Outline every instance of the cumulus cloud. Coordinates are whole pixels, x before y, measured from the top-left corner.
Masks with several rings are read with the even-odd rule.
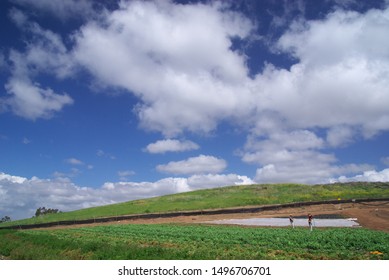
[[[350,177],[342,176],[339,177],[330,181],[335,182],[351,182],[356,181],[377,182],[388,182],[389,180],[389,170],[388,168],[380,171],[373,170],[369,170],[355,176]]]
[[[219,4],[206,5],[200,4],[177,5],[169,1],[121,2],[120,9],[107,14],[103,24],[96,21],[87,23],[77,35],[74,54],[78,62],[91,72],[99,81],[111,86],[121,87],[137,95],[142,101],[136,108],[142,127],[159,131],[168,136],[173,136],[186,130],[198,132],[209,132],[216,127],[218,120],[247,114],[247,109],[250,105],[250,92],[242,87],[247,80],[248,71],[244,56],[232,50],[232,38],[246,38],[254,26],[240,14],[223,10],[223,6]]]
[[[28,44],[25,54],[14,50],[10,51],[9,59],[12,63],[11,70],[11,76],[5,86],[6,91],[8,95],[0,101],[3,111],[10,110],[15,114],[24,118],[34,120],[41,118],[51,118],[55,112],[61,111],[64,106],[73,104],[73,99],[66,93],[61,94],[57,93],[49,87],[45,88],[38,83],[33,81],[33,77],[39,73],[44,72],[54,73],[57,77],[61,78],[70,75],[71,62],[67,56],[66,49],[60,37],[51,31],[44,30],[37,24],[28,22],[28,18],[20,11],[16,10],[12,10],[11,17],[17,25],[25,31],[31,34],[33,43]]]
[[[13,220],[17,219],[28,218],[34,215],[36,209],[42,206],[59,209],[62,211],[68,211],[97,206],[139,199],[206,188],[213,188],[227,185],[244,184],[250,184],[254,182],[248,177],[234,174],[219,175],[195,175],[188,178],[175,178],[171,177],[162,179],[154,182],[108,182],[104,184],[99,188],[79,187],[66,178],[46,179],[40,179],[35,177],[28,179],[23,177],[0,173],[0,214],[10,216]]]
[[[299,130],[297,131],[272,133],[267,139],[259,138],[253,136],[249,137],[245,147],[245,150],[242,154],[242,161],[249,163],[258,163],[264,165],[278,163],[296,165],[296,161],[299,160],[298,164],[303,164],[305,160],[310,159],[328,163],[335,161],[334,157],[330,155],[321,155],[315,150],[323,147],[323,140],[310,131],[304,130]]]
[[[191,141],[187,140],[182,141],[175,139],[167,139],[163,140],[160,140],[150,144],[145,148],[146,151],[153,154],[157,153],[176,152],[180,152],[194,150],[199,149],[199,145]]]
[[[307,183],[326,181],[336,175],[358,173],[371,169],[370,165],[338,165],[335,155],[324,151],[327,147],[344,147],[361,137],[371,137],[378,133],[389,129],[389,111],[385,104],[389,102],[389,97],[386,93],[389,85],[389,39],[384,34],[389,25],[389,8],[381,10],[371,10],[363,14],[341,10],[336,10],[320,20],[297,20],[291,26],[279,39],[276,44],[279,52],[293,56],[298,61],[288,69],[282,69],[268,63],[262,72],[257,74],[253,80],[253,90],[257,90],[257,117],[242,156],[242,161],[259,165],[255,179],[259,182],[272,182],[291,181]],[[326,139],[319,138],[314,132],[318,127],[327,132]]]
[[[289,30],[278,41],[277,45],[280,51],[288,53],[300,61],[289,70],[277,69],[269,65],[265,71],[257,77],[258,87],[263,89],[260,107],[271,109],[279,113],[281,117],[286,119],[289,126],[309,128],[317,126],[327,128],[337,126],[362,127],[365,136],[369,136],[381,130],[387,130],[389,126],[389,112],[385,105],[389,101],[386,89],[389,83],[389,39],[384,35],[389,25],[388,15],[389,9],[381,10],[371,10],[363,14],[339,10],[332,13],[322,20],[295,22]]]
[[[330,164],[331,162],[330,157],[326,159],[326,155],[312,153],[312,160],[306,157],[301,160],[297,159],[293,165],[293,161],[287,164],[269,164],[257,169],[255,179],[256,182],[261,183],[286,183],[291,182],[308,184],[325,183],[333,182],[332,176],[343,174],[354,174],[371,168],[371,166],[366,164],[359,165],[355,164],[338,165]],[[302,155],[307,156],[309,155]]]
[[[5,86],[6,90],[10,97],[3,99],[3,106],[7,109],[9,108],[15,114],[24,118],[34,120],[41,118],[49,118],[53,116],[53,114],[61,110],[65,105],[69,105],[73,103],[73,99],[66,94],[58,94],[49,88],[41,88],[39,84],[33,84],[29,79],[25,78],[20,79],[16,78],[11,78]]]
[[[246,144],[245,149],[242,153],[242,161],[263,166],[257,169],[255,179],[258,183],[281,182],[289,182],[310,183],[327,182],[329,179],[338,174],[345,174],[364,171],[372,167],[368,165],[357,165],[353,164],[347,165],[337,165],[337,158],[332,154],[326,153],[322,151],[326,142],[312,132],[305,130],[299,130],[288,132],[284,131],[273,133],[266,139],[250,136]]]
[[[111,203],[113,201],[109,194],[102,193],[100,189],[83,188],[77,186],[67,179],[61,178],[52,180],[48,179],[41,179],[34,177],[30,179],[6,174],[0,172],[0,212],[5,215],[9,215],[12,219],[27,218],[33,216],[37,208],[42,206],[59,209],[65,211]]]
[[[227,164],[225,160],[221,159],[211,156],[204,155],[200,155],[196,157],[191,157],[185,160],[179,161],[173,161],[163,165],[158,165],[157,168],[158,171],[163,172],[175,174],[200,174],[211,173],[213,174],[222,172],[226,168]]]
[[[17,176],[15,176],[7,174],[1,172],[0,175],[0,181],[8,181],[12,183],[17,183],[21,184],[25,182],[27,179],[23,177]]]
[[[35,22],[31,21],[29,17],[23,12],[13,8],[10,12],[10,17],[11,19],[25,35],[27,39],[25,52],[21,53],[11,49],[10,60],[12,61],[13,65],[12,73],[17,76],[27,76],[32,77],[37,74],[43,73],[47,73],[61,79],[68,77],[74,74],[75,66],[72,56],[70,56],[61,36],[53,31],[43,28]]]

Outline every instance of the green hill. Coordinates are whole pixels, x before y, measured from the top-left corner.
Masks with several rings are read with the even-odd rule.
[[[250,206],[258,206],[270,204],[279,204],[310,201],[358,199],[365,198],[382,198],[389,197],[389,182],[383,183],[376,183],[356,182],[354,183],[343,183],[320,185],[286,184],[269,184],[234,186],[199,190],[195,191],[132,201],[121,203],[72,211],[46,215],[34,218],[9,222],[0,224],[0,226],[5,226],[42,223],[69,220],[79,220],[113,216],[148,213],[163,213],[168,212],[213,209]]]

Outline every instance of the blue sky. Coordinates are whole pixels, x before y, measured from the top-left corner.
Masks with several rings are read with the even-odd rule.
[[[192,190],[238,184],[291,182],[312,184],[319,183],[357,181],[389,181],[389,173],[389,5],[387,1],[356,1],[352,0],[298,1],[169,1],[10,0],[1,2],[0,90],[0,216],[7,215],[14,219],[32,216],[37,208],[43,206],[67,211],[80,208]]]

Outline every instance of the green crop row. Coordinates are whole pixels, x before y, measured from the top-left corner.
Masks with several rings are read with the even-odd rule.
[[[191,225],[117,225],[66,229],[46,230],[0,231],[0,254],[11,259],[206,259],[354,259],[389,259],[389,233],[360,229],[341,228],[333,229],[317,229],[312,232],[303,228],[249,228],[230,226]]]

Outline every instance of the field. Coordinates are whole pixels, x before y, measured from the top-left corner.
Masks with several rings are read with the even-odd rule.
[[[55,214],[51,214],[43,216],[0,224],[0,228],[2,226],[25,224],[31,224],[69,220],[95,219],[94,218],[145,213],[161,213],[177,211],[215,209],[235,207],[256,206],[271,204],[278,204],[309,201],[335,200],[340,199],[376,198],[389,197],[389,183],[369,183],[360,182],[356,183],[319,185],[285,184],[253,185],[245,186],[233,186],[201,190],[158,197],[131,201],[115,204]],[[55,205],[47,205],[47,207],[55,208]]]
[[[357,259],[389,260],[389,205],[387,201],[380,202],[328,204],[276,209],[254,213],[242,213],[215,215],[184,216],[168,218],[142,219],[68,227],[64,226],[37,230],[0,230],[0,259],[101,259],[105,260],[116,259],[163,259],[167,260],[172,259],[249,259],[342,259],[346,260]],[[311,186],[285,184],[267,185],[237,186],[197,191],[92,208],[18,221],[3,223],[3,226],[53,221],[86,219],[92,217],[112,216],[142,213],[150,213],[252,206],[287,203],[300,201],[335,200],[343,200],[355,198],[389,198],[389,183],[354,183],[352,184],[322,185]],[[357,218],[363,228],[316,228],[311,232],[306,228],[265,228],[203,224],[203,222],[216,219],[258,217],[284,217],[291,213],[297,216],[304,216],[309,212],[315,215],[326,214]]]
[[[267,228],[256,228],[232,226],[157,224],[150,225],[128,224],[90,227],[72,228],[50,230],[0,231],[0,254],[6,258],[17,259],[131,259],[200,259],[204,260],[213,259],[356,259],[389,259],[389,233],[364,229],[318,229],[311,232],[304,228],[295,229]]]

